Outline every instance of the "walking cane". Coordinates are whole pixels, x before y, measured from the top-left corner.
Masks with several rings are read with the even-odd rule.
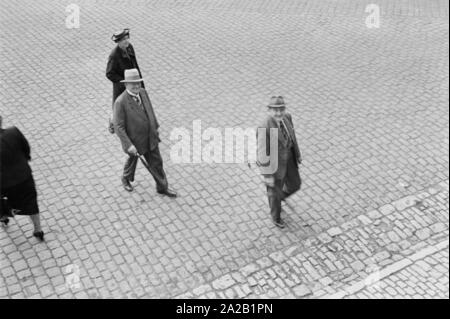
[[[146,160],[145,157],[137,152],[136,154],[139,158],[147,170],[148,170],[155,180],[158,179],[159,182],[159,178],[158,175],[152,168]]]
[[[145,167],[151,172],[152,172],[152,168],[151,170],[150,166],[144,157],[144,156],[138,153],[135,154],[139,157],[139,158]]]

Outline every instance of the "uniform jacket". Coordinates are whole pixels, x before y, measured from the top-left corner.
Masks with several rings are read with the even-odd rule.
[[[127,153],[128,148],[132,145],[134,145],[140,154],[145,154],[147,151],[155,149],[160,141],[158,131],[159,125],[157,120],[149,97],[145,89],[141,88],[139,93],[142,103],[145,108],[146,113],[126,90],[117,98],[114,104],[114,111],[113,120],[115,131],[121,142],[123,150]]]
[[[139,72],[140,77],[142,78],[142,75],[138,65],[136,57],[133,46],[130,43],[126,52],[117,45],[112,51],[109,56],[106,71],[106,76],[113,84],[113,104],[117,97],[125,90],[125,85],[119,81],[124,80],[124,71],[127,69],[131,69],[136,68]],[[142,85],[144,87],[143,82]]]
[[[0,189],[5,189],[19,184],[27,180],[31,176],[32,172],[30,167],[27,161],[31,160],[29,143],[19,129],[14,127],[4,129],[0,129],[0,162],[1,170]]]
[[[283,118],[283,119],[292,142],[290,149],[286,147],[287,142],[279,128],[276,120],[272,116],[268,116],[259,127],[257,132],[258,152],[257,157],[261,172],[265,176],[272,176],[277,179],[281,179],[290,172],[286,172],[287,168],[287,162],[290,155],[294,158],[297,168],[301,158],[301,154],[296,137],[291,115],[287,112]],[[270,155],[270,142],[275,138],[275,134],[271,134],[271,129],[277,130],[278,134],[278,140],[276,141],[278,145],[278,153],[275,161],[268,161],[267,157]],[[265,131],[260,131],[261,127],[265,129]],[[275,144],[273,140],[271,144]]]

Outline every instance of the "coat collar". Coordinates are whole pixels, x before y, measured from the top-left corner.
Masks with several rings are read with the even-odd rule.
[[[126,51],[122,49],[117,45],[117,49],[120,53],[122,57],[127,58],[130,56],[135,56],[133,47],[130,43],[129,46],[126,50],[128,51]]]
[[[296,143],[296,140],[295,133],[287,116],[285,115],[282,119],[286,127],[289,134],[293,140],[294,141],[291,142]],[[269,128],[280,128],[280,127],[277,120],[274,117],[270,116],[268,118]],[[284,138],[280,131],[279,133],[278,136],[279,141],[284,143]]]
[[[274,127],[279,127],[279,122],[273,117],[269,115],[269,122],[271,127],[276,128]],[[286,115],[282,118],[283,122],[287,125],[285,126],[289,126],[288,120]]]
[[[132,109],[137,112],[141,113],[142,111],[142,110],[137,103],[133,98],[132,95],[129,94],[127,90],[123,91],[126,95],[127,100],[126,101],[130,109]],[[148,106],[146,102],[143,97],[143,93],[142,95],[140,91],[138,94],[141,100],[141,102],[147,113],[147,115],[149,111]]]

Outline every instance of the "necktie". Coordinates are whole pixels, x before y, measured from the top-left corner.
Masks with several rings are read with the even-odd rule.
[[[148,115],[143,104],[142,103],[141,99],[139,95],[135,95],[137,96],[133,96],[133,98],[140,107],[148,119]]]
[[[280,122],[281,133],[282,132],[285,142],[286,140],[286,145],[288,145],[290,141],[290,137],[284,122],[282,119]]]
[[[137,104],[141,106],[141,101],[139,96],[137,95],[135,96],[133,96],[133,98],[136,102]]]
[[[139,95],[135,95],[137,96],[133,96],[133,98],[138,105],[139,105],[141,109],[145,112],[145,109],[142,103],[141,99]]]

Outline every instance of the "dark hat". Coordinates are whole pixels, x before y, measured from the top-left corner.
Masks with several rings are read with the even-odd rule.
[[[268,107],[275,108],[287,107],[282,96],[272,96],[269,104]]]
[[[129,36],[130,30],[127,28],[122,31],[116,32],[115,32],[111,38],[113,41],[117,43],[118,42],[123,38],[126,36]]]

